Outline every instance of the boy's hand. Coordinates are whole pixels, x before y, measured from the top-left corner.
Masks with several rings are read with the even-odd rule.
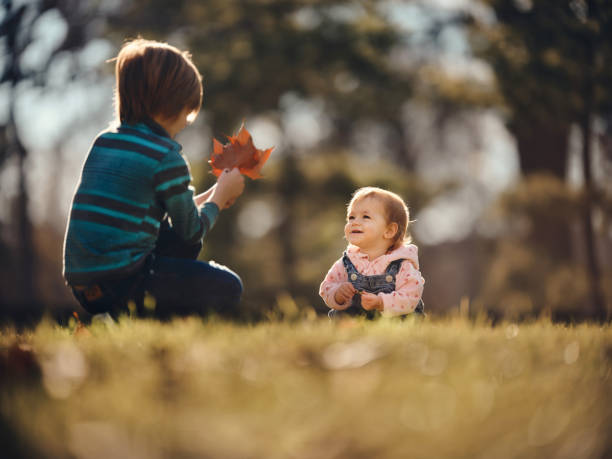
[[[237,198],[233,198],[231,199],[225,203],[224,209],[226,209],[230,207],[235,203],[236,199]]]
[[[227,208],[233,204],[238,196],[240,196],[244,190],[244,177],[240,174],[239,169],[235,168],[231,170],[225,169],[219,177],[214,191],[210,199],[213,202],[221,209]]]
[[[352,298],[356,292],[356,291],[353,285],[349,282],[344,282],[339,286],[334,295],[335,302],[339,305],[343,305],[347,303],[347,307],[351,305],[347,302]]]
[[[378,295],[366,292],[363,292],[361,296],[361,304],[364,310],[377,310],[382,311],[384,307],[382,299]]]

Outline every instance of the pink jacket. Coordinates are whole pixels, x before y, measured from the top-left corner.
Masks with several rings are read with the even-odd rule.
[[[364,275],[376,275],[383,274],[391,261],[401,258],[405,259],[396,277],[396,290],[391,293],[378,293],[383,301],[385,315],[401,315],[413,312],[419,302],[423,291],[424,281],[419,270],[417,247],[413,244],[409,244],[370,261],[368,255],[362,253],[358,247],[349,244],[347,251],[347,255],[358,271]],[[332,265],[320,286],[319,293],[322,298],[330,308],[342,310],[346,308],[346,305],[339,305],[335,302],[334,295],[340,284],[349,280],[341,258]]]

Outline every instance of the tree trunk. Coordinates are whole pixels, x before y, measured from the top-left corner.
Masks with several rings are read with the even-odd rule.
[[[570,123],[552,119],[548,121],[535,120],[519,116],[519,120],[510,127],[517,141],[521,170],[524,175],[535,173],[550,173],[562,180],[565,181],[568,155],[568,144],[570,128]]]
[[[409,131],[404,127],[402,123],[398,121],[390,122],[393,135],[392,144],[395,160],[395,162],[405,169],[407,170],[414,171],[415,167],[415,163],[414,152],[411,152],[409,140]]]
[[[591,151],[593,110],[594,100],[594,79],[592,74],[594,62],[594,46],[588,39],[586,44],[587,60],[584,71],[583,104],[583,111],[580,123],[582,138],[582,161],[584,180],[583,229],[585,240],[585,247],[592,305],[595,318],[601,321],[606,320],[607,310],[605,301],[601,286],[601,275],[596,250],[596,239],[592,219],[592,215],[594,204],[594,186],[592,174]]]
[[[15,224],[16,238],[18,242],[17,253],[18,264],[17,268],[17,283],[16,287],[23,304],[27,306],[35,306],[37,295],[35,288],[35,253],[32,232],[32,225],[28,214],[29,198],[27,184],[26,160],[27,152],[20,139],[14,115],[15,97],[16,92],[13,84],[11,91],[11,100],[9,110],[9,146],[18,159],[18,172],[19,176],[18,191],[13,219]]]
[[[551,174],[562,182],[566,182],[566,174],[568,154],[570,126],[569,122],[535,120],[528,117],[519,115],[516,122],[510,127],[517,141],[521,172],[524,177],[534,174]],[[534,243],[551,257],[560,262],[570,261],[571,256],[570,252],[571,242],[570,222],[560,222],[558,218],[543,214],[535,217],[533,223],[532,238]]]
[[[298,287],[296,266],[297,258],[295,247],[296,229],[296,200],[298,193],[302,192],[303,180],[297,166],[295,157],[293,151],[287,151],[286,155],[283,159],[281,179],[279,181],[279,193],[282,205],[283,219],[278,228],[279,241],[281,254],[281,265],[284,276],[284,282],[290,294],[295,295]]]

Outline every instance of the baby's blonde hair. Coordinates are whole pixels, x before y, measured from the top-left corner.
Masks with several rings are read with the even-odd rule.
[[[397,231],[392,240],[389,250],[396,249],[405,244],[410,242],[411,239],[407,232],[409,221],[409,211],[405,203],[401,197],[393,192],[376,187],[362,187],[355,191],[347,207],[347,214],[355,203],[366,198],[377,198],[383,205],[387,224],[396,223],[398,227]]]

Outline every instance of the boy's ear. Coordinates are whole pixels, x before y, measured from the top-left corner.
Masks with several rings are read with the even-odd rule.
[[[395,236],[398,230],[398,224],[394,222],[388,225],[383,235],[384,238],[391,239]]]

